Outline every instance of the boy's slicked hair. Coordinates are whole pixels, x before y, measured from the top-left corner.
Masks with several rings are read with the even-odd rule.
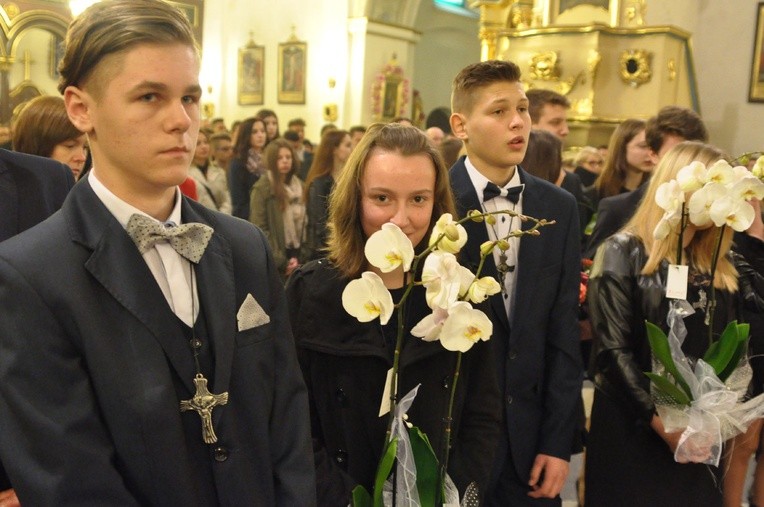
[[[139,44],[183,44],[194,48],[198,55],[198,49],[190,23],[180,10],[161,0],[105,0],[91,6],[72,21],[66,34],[64,55],[58,68],[60,75],[58,89],[62,94],[68,86],[82,87],[83,83],[89,79],[97,66],[106,56],[123,52]]]
[[[453,81],[452,87],[451,104],[452,112],[459,113],[470,112],[474,104],[475,91],[497,82],[519,82],[521,77],[520,68],[513,62],[498,60],[490,60],[469,65],[460,71]]]

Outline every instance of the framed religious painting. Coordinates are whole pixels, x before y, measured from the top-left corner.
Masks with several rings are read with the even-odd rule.
[[[203,24],[204,0],[164,0],[181,11],[191,23],[195,38],[199,45],[202,46]]]
[[[262,105],[264,102],[264,47],[256,45],[251,39],[246,46],[238,50],[238,83],[237,96],[239,105]]]
[[[622,0],[549,0],[549,24],[589,24],[593,22],[598,22],[615,26],[619,25],[620,5]]]
[[[278,55],[278,91],[277,95],[278,103],[283,104],[305,104],[305,99],[306,95],[305,90],[307,55],[307,42],[298,41],[293,37],[287,42],[279,44]]]
[[[756,30],[754,40],[753,56],[749,92],[749,102],[764,102],[764,29],[764,2],[760,2],[757,6],[757,17]]]

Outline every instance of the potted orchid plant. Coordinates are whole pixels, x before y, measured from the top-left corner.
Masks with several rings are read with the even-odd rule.
[[[656,325],[646,322],[648,340],[654,356],[654,370],[645,374],[650,378],[657,409],[667,432],[683,430],[675,455],[675,461],[712,464],[718,466],[723,442],[746,430],[750,422],[764,414],[764,394],[744,403],[740,402],[751,376],[746,356],[748,345],[749,325],[731,321],[718,338],[714,336],[712,323],[716,302],[714,279],[724,233],[727,226],[739,232],[747,230],[755,219],[755,209],[748,201],[764,197],[764,183],[742,166],[733,166],[724,159],[708,167],[696,161],[681,169],[675,179],[664,183],[656,191],[655,202],[665,212],[654,232],[655,240],[665,240],[673,230],[678,232],[677,264],[670,266],[669,270],[682,264],[683,235],[689,223],[699,228],[716,227],[716,242],[711,264],[711,283],[705,322],[708,327],[708,346],[703,357],[692,363],[680,349],[687,332],[682,319],[694,311],[687,301],[678,298],[671,301],[667,321],[669,332],[668,336]],[[764,169],[764,157],[761,162]]]
[[[396,303],[380,277],[372,271],[367,271],[347,285],[342,295],[343,308],[362,323],[379,318],[382,325],[388,322],[394,310],[398,312],[396,341],[392,368],[385,391],[389,396],[389,417],[384,448],[378,467],[372,494],[359,485],[353,490],[352,505],[360,507],[391,505],[460,505],[459,493],[447,474],[452,412],[462,357],[475,343],[489,339],[493,330],[491,321],[484,313],[473,306],[500,292],[501,288],[494,278],[480,275],[486,257],[492,254],[494,248],[509,249],[508,237],[527,234],[538,235],[540,227],[554,223],[525,216],[507,210],[487,213],[472,210],[465,219],[456,222],[448,212],[440,217],[433,228],[427,249],[416,255],[410,240],[395,224],[388,223],[368,238],[364,251],[367,261],[384,273],[402,268],[405,273],[418,273],[418,265],[423,262],[420,281],[410,276],[400,300]],[[398,396],[398,367],[405,333],[403,314],[407,299],[415,285],[424,285],[426,304],[433,311],[411,329],[411,334],[426,341],[439,341],[444,348],[457,354],[447,413],[444,419],[445,443],[442,456],[436,456],[425,434],[407,420],[406,412],[413,402],[417,388],[402,397]],[[534,222],[528,230],[512,232],[505,238],[484,243],[481,247],[481,261],[475,274],[459,264],[456,255],[467,242],[467,233],[462,224],[468,220],[494,222],[496,214],[506,214]],[[473,505],[479,495],[473,483],[465,492],[463,504]]]

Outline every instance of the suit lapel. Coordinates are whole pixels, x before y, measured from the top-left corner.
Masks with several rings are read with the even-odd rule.
[[[104,288],[126,311],[129,315],[142,323],[159,343],[180,380],[190,393],[196,392],[192,381],[196,372],[190,348],[184,337],[180,336],[176,319],[167,317],[172,315],[166,300],[147,265],[129,235],[96,196],[87,182],[83,182],[72,189],[68,205],[62,208],[73,240],[92,250],[91,255],[84,266]],[[115,328],[126,325],[126,322],[113,322]]]
[[[205,252],[195,270],[200,303],[204,309],[208,335],[214,346],[215,365],[214,380],[209,387],[218,393],[228,390],[233,362],[236,331],[236,312],[235,283],[233,269],[233,259],[230,245],[220,233],[214,233]],[[182,209],[183,223],[199,222],[214,226],[184,200]]]
[[[450,170],[451,185],[457,202],[458,213],[460,218],[464,217],[472,209],[478,210],[482,209],[477,193],[468,174],[464,163],[465,157],[461,157]],[[467,243],[460,253],[460,258],[470,269],[475,270],[480,263],[480,246],[490,239],[484,222],[466,221],[464,226],[468,234]],[[489,300],[495,314],[499,316],[499,320],[508,332],[509,328],[508,317],[501,294],[489,298]],[[498,274],[495,264],[493,255],[489,255],[486,259],[481,276],[492,276],[498,280]]]
[[[545,257],[543,250],[543,242],[540,237],[523,235],[520,239],[520,246],[518,256],[518,270],[515,294],[529,295],[533,293],[531,289],[534,283],[533,276],[539,272],[540,264]],[[526,185],[523,194],[522,208],[523,214],[537,218],[542,218],[547,214],[544,209],[544,202],[539,193],[539,188],[537,184],[528,174],[518,167],[520,174],[521,182]],[[527,307],[532,304],[532,298],[524,297],[515,297],[513,315],[526,315],[529,310]],[[530,220],[521,223],[522,230],[528,230],[534,225]],[[518,323],[518,331],[520,323],[513,318],[513,328]]]

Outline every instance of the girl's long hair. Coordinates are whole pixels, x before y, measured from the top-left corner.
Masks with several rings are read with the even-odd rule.
[[[321,139],[320,144],[315,154],[309,170],[306,176],[304,188],[304,198],[307,203],[309,192],[309,188],[315,179],[332,172],[334,165],[334,151],[342,142],[346,136],[350,136],[348,132],[344,130],[336,130],[332,129],[325,132]]]
[[[364,249],[366,239],[361,222],[361,208],[362,182],[368,160],[374,151],[398,153],[403,156],[425,155],[432,160],[436,176],[433,200],[434,204],[430,224],[430,231],[442,213],[450,213],[456,218],[454,199],[451,191],[447,169],[438,150],[429,141],[424,132],[417,128],[395,123],[385,124],[378,123],[369,127],[365,135],[353,151],[331,194],[329,206],[327,251],[329,260],[346,276],[350,278],[359,276],[366,265]]]
[[[265,156],[266,166],[271,176],[271,193],[275,196],[281,211],[285,210],[288,204],[286,192],[284,187],[290,183],[297,170],[297,161],[293,150],[288,142],[282,138],[276,138],[267,145],[265,152]],[[289,172],[285,174],[279,172],[277,162],[281,149],[288,149],[292,157],[292,166]]]
[[[609,155],[601,172],[594,184],[600,199],[616,195],[622,192],[622,188],[629,168],[627,160],[627,144],[641,132],[645,130],[646,122],[636,119],[628,119],[619,125],[612,134],[609,142],[608,151]],[[645,182],[651,175],[644,172],[640,184]]]

